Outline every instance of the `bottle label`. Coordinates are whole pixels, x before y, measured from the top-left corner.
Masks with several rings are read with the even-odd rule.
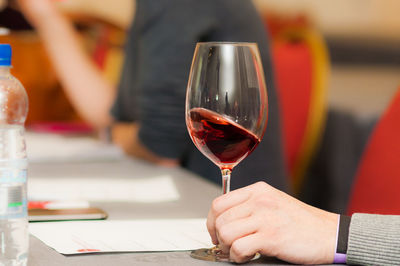
[[[22,170],[20,169],[10,170],[12,169],[9,169],[5,170],[0,170],[0,184],[9,183],[26,183],[27,179],[27,173],[26,169]]]
[[[26,217],[27,213],[26,186],[26,170],[17,170],[13,171],[1,171],[0,178],[0,220],[5,219],[12,219]]]

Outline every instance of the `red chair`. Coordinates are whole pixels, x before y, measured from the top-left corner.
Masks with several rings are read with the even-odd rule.
[[[296,195],[300,191],[304,180],[305,173],[315,152],[321,137],[325,123],[326,111],[326,102],[327,80],[329,69],[328,53],[322,37],[319,33],[306,27],[295,27],[284,30],[279,35],[275,32],[272,45],[272,52],[275,70],[282,117],[283,138],[286,160],[293,190]]]
[[[388,214],[400,214],[400,86],[399,90],[389,107],[380,120],[375,129],[364,152],[356,177],[352,193],[350,197],[348,212],[350,214],[357,212]]]

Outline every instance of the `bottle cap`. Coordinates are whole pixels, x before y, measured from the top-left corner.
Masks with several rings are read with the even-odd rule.
[[[8,44],[0,44],[0,66],[11,66],[11,60],[12,50],[10,45]]]

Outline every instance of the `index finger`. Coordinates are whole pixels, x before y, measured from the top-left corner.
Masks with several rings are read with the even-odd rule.
[[[252,186],[248,186],[228,193],[223,195],[219,197],[214,200],[208,214],[207,221],[207,228],[212,240],[213,244],[218,244],[218,239],[216,235],[215,222],[218,216],[219,216],[226,211],[235,206],[242,204],[250,198]]]

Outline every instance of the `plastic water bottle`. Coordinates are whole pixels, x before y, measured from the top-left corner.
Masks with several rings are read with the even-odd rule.
[[[8,266],[27,265],[29,241],[27,211],[27,191],[26,187],[27,175],[27,164],[26,149],[24,137],[24,123],[27,115],[28,107],[28,98],[25,90],[21,83],[14,77],[10,74],[11,62],[11,47],[7,44],[0,44],[0,266]]]

